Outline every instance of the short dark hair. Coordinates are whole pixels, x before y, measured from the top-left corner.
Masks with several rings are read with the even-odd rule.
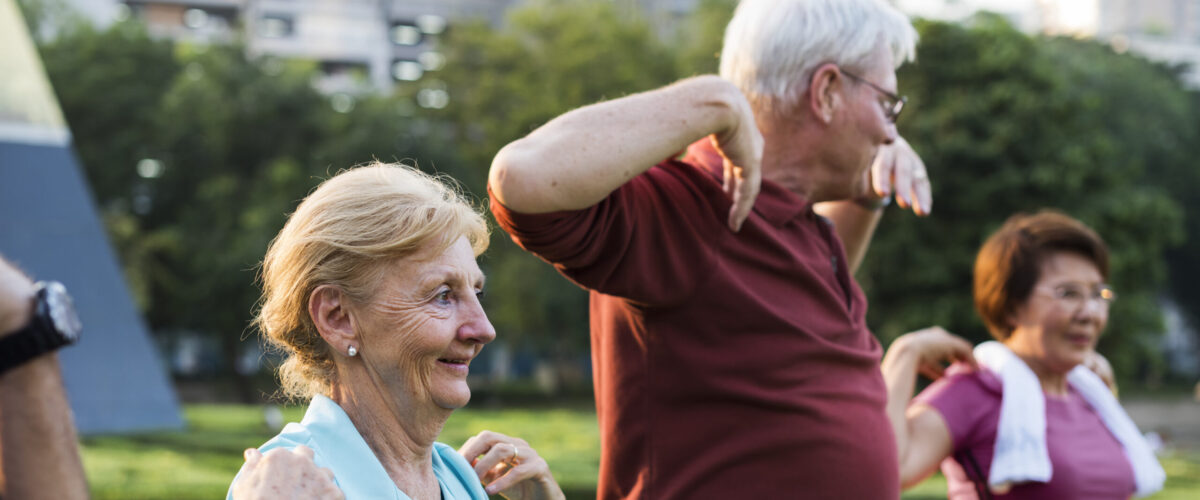
[[[1006,340],[1014,330],[1007,318],[1028,299],[1040,277],[1042,263],[1050,255],[1060,252],[1071,252],[1089,259],[1096,267],[1104,279],[1108,278],[1108,248],[1096,232],[1081,222],[1058,211],[1043,210],[1033,214],[1018,214],[1011,217],[985,241],[977,256],[974,271],[974,300],[976,308],[992,335],[999,340]]]

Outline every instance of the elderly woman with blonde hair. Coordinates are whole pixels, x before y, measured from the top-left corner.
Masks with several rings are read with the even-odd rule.
[[[466,405],[471,394],[466,381],[470,363],[496,334],[479,302],[485,279],[475,259],[489,245],[485,220],[453,189],[437,179],[406,166],[375,164],[345,171],[324,182],[302,202],[269,247],[262,268],[263,298],[256,324],[267,340],[288,355],[279,370],[284,394],[311,400],[302,422],[292,423],[258,449],[269,457],[278,448],[312,454],[315,465],[326,468],[346,498],[483,499],[496,492],[511,498],[559,498],[563,496],[547,465],[525,441],[486,431],[468,441],[459,452],[435,440],[451,412]],[[238,481],[251,466],[248,461],[230,489],[232,499]]]

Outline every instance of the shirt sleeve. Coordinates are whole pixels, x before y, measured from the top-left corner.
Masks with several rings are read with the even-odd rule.
[[[703,270],[713,265],[720,241],[732,234],[724,224],[731,205],[715,177],[683,162],[669,161],[654,167],[620,187],[599,203],[583,210],[535,214],[517,213],[497,202],[489,185],[490,207],[499,224],[518,245],[554,265],[562,274],[584,288],[650,305],[669,305],[688,298],[707,274]]]
[[[999,399],[981,377],[981,372],[951,372],[951,374],[931,384],[914,399],[914,404],[927,404],[941,414],[949,429],[952,437],[953,447],[956,452],[971,445],[979,436],[984,418],[998,411]]]

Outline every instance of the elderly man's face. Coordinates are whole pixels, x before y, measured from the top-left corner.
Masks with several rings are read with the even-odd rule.
[[[361,355],[367,366],[392,395],[413,404],[431,403],[441,408],[452,409],[464,406],[471,396],[466,381],[470,362],[496,334],[480,304],[478,296],[482,291],[484,278],[468,241],[464,236],[444,251],[429,247],[389,265],[374,298],[359,314],[358,333],[362,339]]]
[[[844,75],[842,90],[846,106],[837,127],[830,130],[833,134],[830,146],[834,147],[835,167],[841,175],[837,181],[840,186],[845,186],[846,192],[837,194],[836,198],[849,198],[865,194],[867,188],[866,173],[881,146],[892,143],[898,135],[889,113],[890,98],[871,84],[893,94],[897,94],[897,82],[890,51],[881,43],[877,47],[865,70],[855,74],[863,81]]]

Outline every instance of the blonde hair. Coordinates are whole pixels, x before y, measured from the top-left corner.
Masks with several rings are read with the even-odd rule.
[[[383,265],[431,244],[448,248],[460,237],[467,237],[477,257],[488,247],[488,230],[484,217],[469,204],[450,177],[436,178],[406,165],[375,163],[343,171],[322,183],[304,199],[269,246],[260,271],[263,291],[255,323],[265,340],[285,353],[286,359],[278,369],[282,395],[292,398],[309,398],[315,394],[329,395],[331,384],[337,377],[330,348],[318,333],[308,311],[309,296],[320,285],[335,285],[352,301],[363,305],[370,300],[382,276]]]
[[[813,72],[821,64],[832,63],[862,72],[878,43],[882,42],[891,51],[896,67],[915,58],[915,47],[918,36],[908,19],[894,8],[881,0],[742,0],[726,29],[720,63],[720,75],[740,88],[758,112],[785,113],[793,108],[807,89]]]

